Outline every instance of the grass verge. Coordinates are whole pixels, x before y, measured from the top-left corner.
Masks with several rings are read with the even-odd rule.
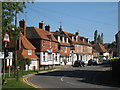
[[[19,71],[18,74],[19,79],[17,82],[17,78],[14,78],[14,73],[15,72],[11,71],[10,78],[8,73],[5,74],[5,79],[6,77],[7,83],[4,85],[2,85],[3,90],[5,88],[35,88],[33,87],[28,85],[22,81],[22,77],[25,75],[26,75],[38,72],[42,71],[46,71],[55,69],[57,68],[49,68],[51,69],[41,70],[36,70],[35,72],[33,71],[23,71],[25,72]]]

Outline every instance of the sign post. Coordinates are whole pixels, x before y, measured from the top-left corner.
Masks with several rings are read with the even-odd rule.
[[[5,84],[5,60],[8,55],[8,52],[6,50],[7,42],[10,42],[10,40],[8,32],[8,28],[7,27],[6,31],[3,41],[5,41],[4,56],[4,64],[3,77],[3,84]]]

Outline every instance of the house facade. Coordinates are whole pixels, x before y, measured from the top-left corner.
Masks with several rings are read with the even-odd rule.
[[[78,60],[82,60],[86,63],[88,63],[88,59],[89,60],[93,58],[92,51],[92,47],[90,43],[89,42],[88,38],[86,38],[78,35],[80,34],[77,32],[74,34],[70,34],[72,33],[66,32],[64,30],[64,32],[68,37],[70,41],[71,46],[71,50],[73,57],[73,61]]]
[[[60,47],[60,51],[63,50],[63,52],[61,52],[62,54],[60,55],[64,54],[64,48],[62,48],[64,44],[64,47],[67,47],[68,51],[65,53],[68,53],[67,60],[67,64],[71,65],[77,60],[82,60],[86,62],[84,63],[88,63],[88,59],[89,60],[93,58],[92,51],[92,47],[88,40],[88,38],[83,37],[79,36],[79,33],[77,32],[74,34],[67,32],[66,32],[62,30],[62,26],[61,25],[59,31],[53,32],[52,31],[53,35],[57,38],[55,39],[58,39]],[[61,61],[64,61],[64,58],[61,58]]]
[[[98,53],[98,57],[99,61],[101,58],[103,60],[111,58],[109,57],[109,53],[102,44],[98,43],[100,44],[95,44],[93,45],[93,49],[95,49]]]
[[[55,38],[58,40],[59,44],[60,60],[60,65],[67,65],[65,64],[70,65],[71,65],[72,57],[71,58],[70,45],[69,40],[67,36],[66,36],[62,30],[62,26],[60,26],[59,31],[53,32],[52,32]]]
[[[48,25],[45,26],[45,30],[44,27],[44,23],[43,20],[40,24],[39,22],[39,28],[33,27],[27,27],[27,32],[26,36],[28,39],[35,47],[36,48],[35,53],[40,59],[39,58],[40,63],[39,63],[41,66],[46,65],[59,65],[60,63],[60,58],[59,60],[60,55],[58,47],[59,42],[58,44],[58,42],[51,32],[50,31],[50,26]]]
[[[26,37],[26,24],[24,20],[21,20],[19,23],[19,27],[24,29],[24,31],[20,33],[20,35],[18,45],[19,46],[18,49],[17,54],[18,56],[23,58],[26,59],[30,59],[31,61],[31,63],[29,67],[29,70],[33,70],[35,67],[35,69],[39,69],[39,59],[35,54],[35,49],[36,49],[30,42]],[[28,65],[26,65],[26,71],[28,69]]]

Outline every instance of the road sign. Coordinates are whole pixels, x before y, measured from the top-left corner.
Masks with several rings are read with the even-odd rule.
[[[4,52],[0,52],[0,59],[4,59]]]
[[[10,42],[9,34],[6,32],[4,37],[3,41]]]
[[[52,53],[52,49],[48,49],[46,50],[50,53]]]
[[[12,59],[13,57],[13,53],[12,52],[8,52],[8,57],[5,58],[6,59]],[[5,52],[0,52],[0,59],[4,59],[4,53]]]

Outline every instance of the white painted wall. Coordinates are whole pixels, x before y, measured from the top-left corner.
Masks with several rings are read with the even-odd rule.
[[[38,70],[37,60],[38,59],[31,59],[31,63],[29,67],[29,70],[33,70],[34,65],[36,70],[37,68]],[[26,70],[28,70],[28,65],[26,65]]]

